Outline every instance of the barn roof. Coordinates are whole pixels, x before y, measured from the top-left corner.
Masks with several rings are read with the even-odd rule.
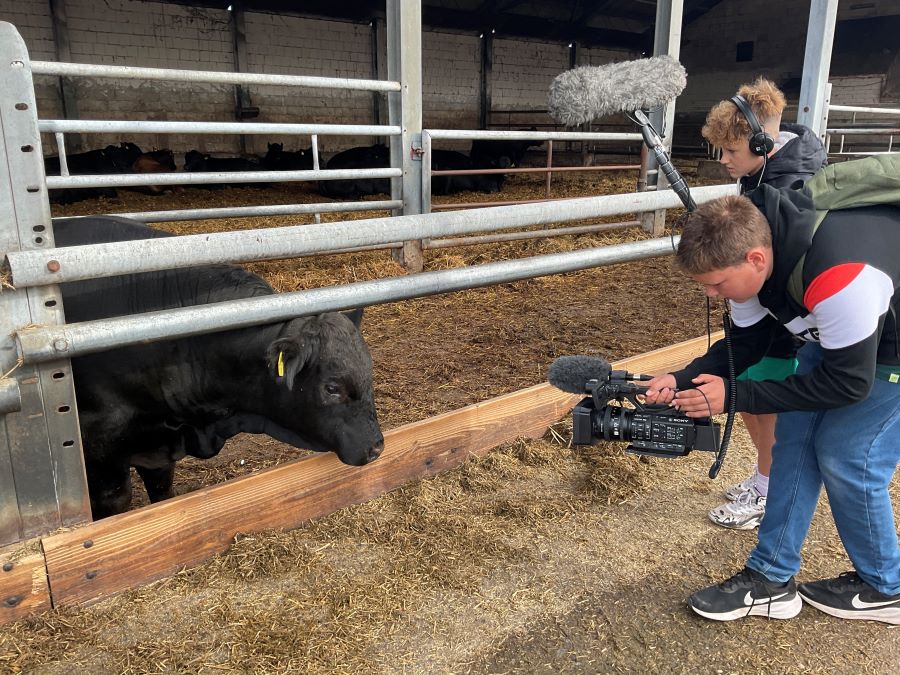
[[[652,50],[657,0],[422,0],[423,24],[428,27],[479,32],[493,30],[498,37],[521,37],[557,41],[573,41],[585,46],[619,48],[648,52]],[[384,16],[385,0],[305,0],[302,4],[291,0],[236,0],[230,4],[239,6],[248,11],[263,11],[365,22]],[[698,18],[723,0],[684,0],[684,27]],[[229,0],[172,0],[179,4],[220,7],[229,4]]]

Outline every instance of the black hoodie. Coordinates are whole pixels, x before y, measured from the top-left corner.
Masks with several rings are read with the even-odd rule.
[[[766,159],[762,169],[751,175],[742,177],[740,183],[742,193],[750,190],[763,183],[777,188],[798,188],[827,164],[827,153],[822,143],[812,130],[802,125],[784,123],[779,130],[796,134],[796,138],[791,139],[774,154]]]
[[[744,303],[731,303],[735,326],[731,334],[736,374],[760,360],[779,323],[804,340],[819,342],[824,349],[824,361],[809,374],[791,376],[781,381],[740,381],[736,383],[736,410],[758,414],[835,408],[860,401],[869,394],[875,375],[876,363],[900,364],[896,317],[900,307],[900,254],[900,207],[876,206],[829,212],[812,239],[814,216],[812,201],[805,192],[786,189],[778,190],[765,185],[747,195],[771,224],[773,247],[773,269],[757,296]],[[675,375],[678,388],[693,388],[692,378],[704,372],[728,378],[727,353],[722,340]],[[787,282],[796,264],[804,253],[803,304],[797,303],[787,292]]]

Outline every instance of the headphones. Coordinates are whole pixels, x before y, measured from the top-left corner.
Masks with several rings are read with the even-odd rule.
[[[748,122],[751,129],[751,135],[749,139],[749,146],[751,153],[757,156],[765,157],[773,150],[775,143],[774,139],[767,133],[763,129],[746,99],[739,95],[735,95],[730,99],[742,113]]]

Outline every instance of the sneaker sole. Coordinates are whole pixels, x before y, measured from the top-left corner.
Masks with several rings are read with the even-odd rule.
[[[761,616],[769,618],[786,620],[793,618],[798,615],[802,608],[803,603],[798,594],[792,600],[776,603],[770,607],[770,603],[756,604],[750,607],[742,607],[729,612],[713,613],[700,610],[689,603],[690,608],[699,615],[712,620],[723,621],[730,621],[751,616]]]
[[[831,607],[816,601],[798,592],[803,601],[815,608],[825,613],[842,619],[861,620],[869,620],[882,622],[894,625],[900,625],[900,607],[888,607],[879,609],[861,610],[849,610]]]
[[[751,520],[738,524],[730,524],[718,521],[710,514],[708,514],[709,520],[717,525],[728,529],[741,530],[751,530],[757,528],[762,520],[762,516],[752,518]]]

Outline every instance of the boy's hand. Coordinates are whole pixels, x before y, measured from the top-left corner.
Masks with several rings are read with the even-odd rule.
[[[649,404],[666,404],[671,402],[675,397],[676,380],[672,374],[665,374],[654,378],[647,383],[648,389],[644,396],[645,402]]]
[[[679,411],[692,418],[705,417],[724,412],[725,400],[725,387],[723,378],[707,374],[702,374],[692,380],[697,388],[678,391],[675,396],[674,405]]]

